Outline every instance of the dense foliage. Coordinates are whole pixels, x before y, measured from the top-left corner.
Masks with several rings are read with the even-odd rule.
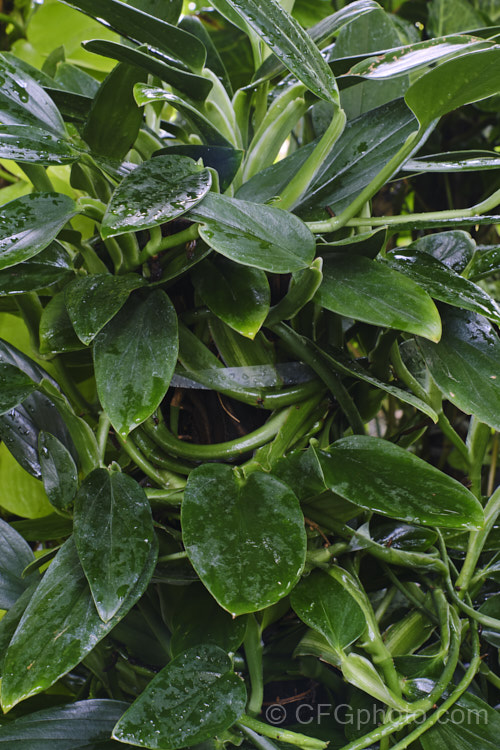
[[[210,7],[178,0],[55,0],[39,4],[19,0],[1,5],[0,104],[0,603],[1,745],[10,750],[110,750],[124,745],[171,750],[187,747],[340,749],[494,750],[499,737],[500,546],[497,468],[500,421],[500,308],[495,299],[500,262],[500,145],[500,2],[496,0],[354,0],[215,0]]]

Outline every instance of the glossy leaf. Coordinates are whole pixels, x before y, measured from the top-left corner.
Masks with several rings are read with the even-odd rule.
[[[25,372],[10,364],[0,363],[0,415],[4,414],[12,410],[20,404],[32,393],[36,390],[37,385]]]
[[[144,285],[144,281],[139,275],[131,274],[116,276],[109,274],[95,274],[79,277],[65,287],[64,294],[65,304],[73,327],[79,339],[85,344],[90,344],[95,337],[123,306],[127,300],[131,292]]]
[[[53,286],[73,273],[69,256],[65,249],[57,242],[52,242],[48,247],[33,258],[17,265],[0,271],[0,296],[12,295],[35,291]]]
[[[243,713],[246,701],[246,691],[244,683],[232,670],[231,660],[221,649],[212,645],[200,645],[181,654],[172,661],[155,677],[118,722],[113,731],[113,737],[121,742],[128,742],[137,746],[161,750],[174,750],[199,743],[223,732],[235,722]]]
[[[494,300],[480,287],[449,269],[445,264],[433,257],[429,253],[412,249],[402,249],[387,256],[390,267],[403,274],[414,281],[420,286],[433,298],[449,304],[455,307],[472,311],[485,316],[495,322],[500,323],[500,308]]]
[[[427,366],[443,395],[465,413],[474,415],[487,424],[496,429],[500,429],[500,340],[492,325],[484,318],[474,313],[451,308],[442,311],[443,327],[443,335],[439,344],[431,345],[424,341],[419,341]]]
[[[451,231],[434,233],[422,237],[408,246],[408,250],[413,249],[419,252],[425,252],[432,256],[447,266],[453,271],[460,274],[466,267],[474,256],[476,246],[474,241],[468,233],[461,230],[453,230]]]
[[[76,335],[66,308],[64,290],[56,294],[50,301],[43,310],[40,320],[39,328],[40,348],[40,353],[44,355],[57,353],[77,351],[85,347]]]
[[[12,201],[0,208],[0,269],[8,268],[31,258],[35,256],[47,247],[55,238],[64,225],[77,213],[76,206],[73,200],[65,195],[53,193],[33,193]]]
[[[361,609],[355,600],[339,582],[322,571],[316,570],[300,582],[293,591],[291,595],[291,605],[300,618],[310,627],[320,632],[336,651],[341,651],[349,646],[362,635],[366,627],[365,617]]]
[[[297,499],[292,491],[278,480],[261,472],[252,473],[244,484],[239,480],[228,465],[208,463],[197,468],[190,474],[184,496],[181,514],[184,544],[190,560],[202,581],[220,605],[234,615],[255,611],[271,605],[289,593],[300,576],[305,560],[305,533],[302,514]]]
[[[58,110],[52,100],[39,84],[23,70],[22,63],[17,61],[12,55],[8,59],[4,56],[0,56],[0,119],[4,125],[24,125],[42,129],[63,137],[66,133],[64,123]]]
[[[78,486],[78,471],[72,456],[65,446],[54,436],[47,432],[41,431],[39,435],[38,442],[43,484],[50,503],[58,510],[65,510],[74,500]]]
[[[336,81],[318,49],[310,37],[302,28],[283,8],[276,0],[224,0],[224,5],[229,5],[239,16],[243,17],[250,27],[262,38],[283,64],[290,71],[317,96],[338,105],[339,99]],[[213,3],[224,15],[224,10],[217,1]]]
[[[448,172],[483,171],[493,169],[497,169],[500,165],[500,156],[496,152],[484,151],[463,150],[465,151],[448,152],[425,156],[407,160],[403,166],[401,171],[408,172],[423,173],[432,172]]]
[[[177,319],[174,307],[165,293],[159,290],[154,292],[141,302],[131,299],[96,337],[94,348],[95,371],[98,393],[102,404],[116,430],[124,436],[153,413],[165,395],[171,379],[177,359],[178,347]]]
[[[133,478],[119,472],[97,469],[86,477],[76,497],[74,512],[74,537],[80,560],[89,584],[99,616],[107,623],[119,610],[138,582],[149,560],[154,544],[153,522],[149,502],[144,491]]]
[[[428,27],[430,32],[433,36],[438,36],[444,34],[448,34],[465,29],[475,29],[481,27],[484,22],[483,17],[474,9],[478,7],[477,2],[473,7],[465,0],[431,0],[429,7]]]
[[[89,750],[93,748],[107,748],[113,727],[129,705],[125,702],[103,699],[87,699],[70,704],[42,710],[21,717],[0,727],[0,745],[11,750],[51,750],[55,747],[59,750]]]
[[[342,315],[376,325],[394,328],[421,335],[435,341],[439,340],[441,333],[441,325],[438,312],[429,295],[414,282],[380,263],[361,256],[336,255],[325,258],[323,269],[323,281],[315,299],[327,309]]]
[[[445,715],[447,720],[439,722],[422,735],[420,741],[424,750],[496,750],[500,731],[500,720],[498,711],[470,692],[465,692],[454,705],[454,709]]]
[[[208,259],[196,267],[193,276],[196,289],[202,299],[212,312],[232,328],[248,338],[253,339],[265,320],[270,307],[270,289],[266,274],[259,269],[243,266],[225,258],[218,258],[213,261]]]
[[[124,616],[141,596],[150,580],[156,562],[157,545],[153,547],[148,564],[133,590],[113,619],[105,623],[99,618],[84,574],[79,562],[78,554],[72,537],[62,547],[48,569],[29,604],[12,639],[5,658],[1,689],[2,707],[7,710],[19,702],[48,688],[80,662],[95,646]]]
[[[128,4],[156,18],[171,24],[176,24],[182,9],[182,0],[126,0]]]
[[[233,180],[241,164],[243,155],[243,150],[221,146],[206,146],[191,144],[184,145],[173,145],[155,152],[154,157],[165,155],[176,155],[189,157],[195,161],[202,160],[205,167],[211,167],[216,170],[218,174],[221,192],[224,192],[229,186]]]
[[[498,74],[498,68],[500,61],[500,45],[489,49],[476,51],[444,62],[416,80],[407,91],[405,97],[406,102],[420,122],[422,128],[434,120],[461,106],[485,99],[500,92],[500,80]]]
[[[17,600],[32,583],[30,579],[21,577],[24,569],[34,558],[33,552],[25,540],[4,520],[0,519],[0,541],[2,552],[0,563],[0,608],[7,610],[14,606]]]
[[[46,165],[57,165],[73,163],[80,156],[79,152],[68,142],[42,128],[26,125],[2,125],[0,129],[0,158],[11,159],[21,163],[25,162]]]
[[[421,459],[388,441],[373,437],[355,435],[341,439],[332,444],[327,451],[318,451],[318,457],[323,471],[326,484],[332,490],[353,503],[377,513],[412,523],[455,528],[479,528],[483,522],[482,507],[472,493],[457,481]]]
[[[104,238],[142,229],[147,229],[172,220],[185,213],[199,203],[208,192],[212,182],[210,172],[197,164],[192,159],[183,156],[163,155],[139,165],[117,187],[108,206],[101,225],[101,233]]]
[[[299,270],[309,265],[314,258],[315,246],[314,236],[300,219],[283,210],[229,198],[221,195],[209,194],[190,214],[201,223],[200,236],[216,251],[238,263],[277,273],[287,273]]]
[[[105,21],[114,29],[122,35],[153,46],[177,60],[181,61],[196,71],[201,71],[205,61],[205,50],[201,42],[190,34],[160,19],[118,0],[70,0],[67,4],[77,8],[97,19]]]

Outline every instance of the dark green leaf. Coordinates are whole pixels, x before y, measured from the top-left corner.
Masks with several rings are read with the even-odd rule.
[[[77,336],[71,322],[65,303],[65,293],[62,291],[56,294],[50,301],[44,309],[41,316],[39,329],[40,343],[40,353],[45,355],[49,354],[76,351],[85,348],[81,341]]]
[[[446,307],[442,312],[443,334],[441,341],[436,345],[420,340],[420,345],[430,372],[444,396],[465,413],[474,415],[487,424],[496,429],[500,429],[500,341],[492,325],[484,318],[474,313]]]
[[[216,75],[223,85],[229,97],[233,97],[233,88],[226,68],[219,53],[219,46],[215,44],[211,34],[210,35],[207,22],[206,26],[198,15],[192,15],[184,14],[179,23],[179,28],[181,28],[199,39],[206,49],[206,59],[205,68],[209,70]]]
[[[98,393],[102,404],[116,430],[125,437],[135,427],[149,417],[158,406],[166,393],[176,364],[178,349],[177,319],[174,307],[165,293],[159,290],[152,293],[143,301],[130,300],[96,337],[94,348],[95,369]]]
[[[65,249],[58,242],[54,241],[48,247],[33,258],[17,265],[0,271],[0,296],[13,295],[47,288],[61,281],[73,273],[69,256]]]
[[[23,716],[0,728],[0,746],[4,743],[11,750],[80,750],[97,750],[108,746],[100,744],[109,740],[114,725],[127,708],[127,703],[113,700],[97,699],[87,699],[63,706],[43,710]]]
[[[200,235],[213,249],[238,263],[277,273],[287,273],[299,270],[309,265],[314,258],[315,248],[314,236],[302,221],[284,210],[238,200],[215,194],[208,194],[200,204],[190,214],[202,224]]]
[[[123,306],[132,291],[144,285],[144,281],[139,275],[133,274],[115,276],[108,274],[93,274],[95,275],[80,276],[65,287],[64,294],[65,304],[73,327],[79,339],[85,344],[90,344],[95,337]]]
[[[139,165],[126,177],[116,189],[108,206],[101,225],[101,233],[104,238],[142,229],[147,229],[177,218],[198,204],[208,192],[212,182],[210,172],[197,164],[192,159],[183,156],[163,155]]]
[[[253,339],[265,320],[270,307],[270,289],[266,274],[259,269],[243,266],[220,256],[213,261],[208,259],[196,267],[193,277],[196,290],[212,312],[232,328],[248,338]]]
[[[483,17],[477,12],[467,0],[431,0],[428,7],[428,28],[430,33],[434,36],[440,36],[444,34],[452,34],[463,30],[480,28],[484,23]]]
[[[475,242],[468,233],[461,230],[442,232],[427,235],[408,245],[408,250],[413,249],[424,252],[429,254],[444,264],[457,273],[461,273],[466,267],[473,257],[475,250]]]
[[[339,495],[360,506],[395,519],[426,525],[468,529],[479,528],[483,522],[482,507],[472,493],[457,481],[409,452],[383,439],[357,435],[341,439],[332,444],[327,452],[317,451],[327,486]]]
[[[497,750],[500,731],[500,717],[498,711],[470,692],[462,695],[449,711],[445,715],[442,720],[423,734],[420,741],[424,750]]]
[[[156,17],[117,0],[69,0],[67,4],[76,7],[94,18],[107,22],[111,27],[124,36],[153,46],[175,59],[181,61],[197,72],[202,70],[205,60],[205,50],[201,42],[190,34]]]
[[[67,91],[82,95],[88,97],[93,98],[99,89],[99,83],[95,78],[76,66],[66,62],[58,63],[54,79],[57,84]],[[49,80],[49,87],[53,87],[53,82]]]
[[[40,580],[37,575],[37,580],[24,590],[9,609],[0,620],[0,679],[2,675],[5,656],[9,645],[30,600]]]
[[[125,0],[126,3],[162,21],[175,25],[182,10],[182,0]]]
[[[78,473],[76,465],[71,455],[65,446],[54,436],[48,432],[40,431],[38,441],[40,462],[44,487],[50,502],[57,510],[64,510],[73,502],[78,486]]]
[[[0,362],[0,416],[14,409],[20,404],[32,393],[36,390],[37,385],[25,372],[10,364]]]
[[[132,146],[138,135],[143,116],[142,112],[135,103],[133,92],[134,85],[147,79],[147,74],[141,70],[125,63],[119,63],[108,75],[101,85],[95,97],[83,131],[83,137],[93,151],[111,160],[121,161]]]
[[[414,282],[380,263],[361,256],[334,255],[325,259],[323,269],[323,282],[316,296],[317,301],[327,309],[342,315],[376,325],[394,328],[418,334],[435,341],[439,340],[441,333],[441,325],[438,312],[429,295]]]
[[[413,172],[417,173],[424,172],[451,172],[478,171],[497,169],[500,165],[500,156],[496,152],[475,150],[463,150],[465,151],[446,152],[407,160],[402,168],[403,172]]]
[[[105,623],[99,618],[86,578],[80,565],[74,541],[70,538],[60,550],[48,569],[29,604],[15,633],[6,655],[1,686],[1,697],[4,710],[8,710],[19,702],[46,689],[80,662],[131,608],[143,593],[150,580],[156,562],[157,546],[153,547],[148,564],[136,586],[114,618]]]
[[[4,125],[26,125],[52,132],[61,137],[66,135],[64,123],[59,112],[51,99],[34,79],[24,71],[22,63],[12,56],[8,59],[4,56],[0,56],[0,119]]]
[[[498,71],[500,60],[500,45],[493,48],[472,52],[444,62],[416,80],[407,91],[405,97],[406,102],[420,122],[422,128],[434,120],[457,108],[486,98],[500,92],[500,82]]]
[[[479,609],[482,614],[497,619],[500,614],[500,594],[498,593],[489,596]],[[500,634],[498,631],[490,629],[487,626],[483,625],[481,632],[481,637],[485,639],[490,644],[497,648],[500,648]]]
[[[339,582],[324,572],[316,570],[300,582],[292,592],[290,601],[293,608],[299,616],[308,626],[321,633],[335,650],[341,651],[358,639],[363,633],[366,627],[365,617],[362,610],[354,599]]]
[[[202,581],[222,607],[235,615],[256,611],[274,603],[289,593],[300,576],[305,560],[305,534],[303,518],[297,499],[292,491],[277,479],[261,472],[252,473],[244,484],[227,465],[208,463],[194,470],[189,476],[181,511],[184,544],[190,560]]]
[[[483,246],[478,246],[469,271],[469,277],[476,280],[489,276],[497,272],[500,268],[500,246],[496,245],[487,245]]]
[[[241,164],[244,151],[237,149],[221,146],[208,146],[189,144],[184,145],[176,145],[161,149],[154,154],[155,158],[162,155],[176,155],[189,157],[195,161],[202,159],[205,167],[210,167],[216,170],[218,174],[221,192],[224,192],[229,186],[233,180]]]
[[[169,750],[195,745],[223,732],[241,717],[246,701],[246,691],[244,683],[232,670],[231,660],[221,649],[212,645],[200,645],[180,654],[155,677],[118,722],[112,736],[120,741],[147,748]]]
[[[68,142],[42,128],[24,125],[2,125],[0,129],[0,158],[11,159],[15,161],[46,165],[70,164],[79,158],[79,152]]]
[[[7,268],[34,257],[48,246],[55,238],[64,225],[77,213],[76,204],[72,199],[65,195],[53,193],[33,193],[11,201],[0,208],[0,269]]]
[[[67,538],[72,533],[72,520],[54,513],[38,518],[12,522],[11,526],[23,536],[27,541],[37,542],[41,542]]]
[[[222,0],[216,0],[215,6],[224,16],[224,6],[229,5],[265,42],[285,66],[306,86],[317,96],[338,105],[339,101],[338,91],[334,77],[316,45],[302,28],[282,7],[276,0]]]
[[[133,478],[119,472],[97,469],[86,477],[76,497],[74,512],[74,528],[75,542],[81,563],[90,586],[96,607],[102,620],[107,623],[120,609],[138,582],[147,564],[154,546],[154,532],[150,505],[144,491]]]
[[[23,570],[34,558],[33,552],[25,540],[6,522],[0,519],[0,541],[2,552],[0,563],[0,608],[7,610],[14,606],[17,600],[32,583],[30,579],[21,577]]]
[[[164,60],[149,54],[142,49],[137,49],[131,46],[105,40],[91,40],[83,44],[84,48],[91,52],[135,66],[159,78],[172,86],[177,90],[189,95],[193,99],[203,101],[209,94],[213,84],[209,79],[168,64]]]

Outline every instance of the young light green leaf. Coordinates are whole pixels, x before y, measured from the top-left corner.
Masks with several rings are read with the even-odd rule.
[[[361,609],[355,600],[339,582],[324,572],[317,570],[300,581],[292,592],[290,601],[293,608],[300,618],[310,627],[322,634],[336,651],[340,652],[349,646],[363,634],[366,626],[365,617]]]
[[[262,472],[253,472],[245,483],[239,480],[230,466],[208,463],[194,470],[189,476],[181,511],[184,544],[190,560],[202,581],[222,607],[235,615],[256,611],[274,603],[288,594],[298,580],[305,562],[305,534],[303,517],[296,497],[289,487],[273,477]]]
[[[444,396],[465,413],[474,415],[495,429],[500,430],[500,340],[492,325],[484,318],[474,313],[452,308],[442,309],[443,328],[443,336],[439,344],[429,344],[422,340],[420,346],[431,374]]]
[[[208,259],[197,265],[193,273],[193,280],[197,291],[209,309],[229,326],[246,337],[253,339],[267,316],[270,304],[270,289],[266,274],[261,270],[247,266],[243,266],[223,257],[219,257],[213,260]]]
[[[8,268],[31,258],[35,256],[47,247],[55,238],[64,225],[77,213],[76,205],[74,201],[66,195],[54,193],[33,193],[13,200],[0,208],[0,269]]]
[[[128,174],[116,189],[108,206],[101,225],[101,234],[105,238],[125,233],[147,229],[172,220],[185,213],[201,201],[211,188],[211,173],[186,156],[163,155],[141,164]]]
[[[324,475],[326,485],[335,492],[351,502],[377,513],[401,520],[426,525],[470,529],[479,528],[483,522],[483,511],[479,502],[470,491],[457,481],[416,456],[388,441],[373,437],[356,435],[341,439],[332,444],[327,451],[318,450],[318,456]]]
[[[323,269],[323,281],[316,295],[316,300],[327,309],[342,315],[375,325],[384,326],[418,334],[437,342],[441,334],[441,324],[438,312],[429,295],[413,281],[380,263],[361,256],[339,255],[325,258]]]
[[[33,580],[22,577],[23,569],[32,562],[34,558],[33,552],[27,542],[4,520],[0,519],[0,541],[2,552],[0,563],[0,608],[7,610],[14,606],[18,599],[31,584]]]
[[[1,685],[1,700],[4,710],[8,710],[19,702],[48,688],[81,661],[113,628],[127,613],[144,592],[151,578],[157,559],[157,543],[152,548],[150,557],[141,577],[117,614],[105,624],[98,616],[86,578],[80,565],[74,541],[71,537],[61,548],[35,592],[21,620],[7,651]]]
[[[119,472],[97,469],[86,477],[76,497],[74,513],[74,537],[80,560],[90,587],[97,610],[102,620],[107,623],[119,610],[139,580],[146,566],[154,544],[154,531],[150,505],[145,493],[133,478]]]
[[[102,404],[116,430],[124,436],[150,416],[159,405],[167,390],[176,364],[178,351],[177,317],[173,306],[164,291],[156,290],[142,301],[130,300],[96,337],[94,347],[94,361],[98,393]]]
[[[200,236],[216,251],[238,263],[277,273],[288,273],[297,271],[310,265],[314,257],[315,249],[314,236],[301,220],[284,210],[256,204],[210,193],[204,199],[191,213],[192,218],[201,222]]]
[[[155,677],[118,722],[113,731],[113,738],[136,746],[160,750],[176,750],[183,747],[195,745],[223,732],[241,717],[245,709],[246,691],[244,681],[233,672],[230,657],[215,645],[199,645],[177,656]]]
[[[78,486],[78,472],[75,462],[66,447],[53,435],[48,432],[40,431],[38,439],[39,455],[44,487],[50,502],[57,510],[65,510],[74,500]]]
[[[94,274],[78,277],[64,288],[64,297],[67,311],[73,327],[79,339],[85,344],[90,344],[95,337],[123,306],[132,291],[146,284],[140,275],[132,274],[117,276],[109,274]]]

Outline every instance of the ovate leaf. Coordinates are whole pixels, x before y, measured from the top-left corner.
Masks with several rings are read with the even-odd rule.
[[[43,484],[48,498],[53,507],[59,510],[64,510],[73,502],[78,486],[78,471],[75,463],[69,451],[57,438],[48,432],[41,431],[38,438],[39,454]]]
[[[420,741],[424,750],[496,750],[500,728],[500,718],[497,710],[472,693],[466,692],[458,700],[450,711],[446,713],[442,720],[421,736]]]
[[[479,528],[483,522],[483,512],[479,501],[462,484],[416,456],[386,440],[373,437],[356,435],[340,439],[331,445],[328,451],[317,451],[327,487],[351,502],[377,513],[401,520],[426,525],[468,529]]]
[[[178,349],[177,319],[174,307],[165,293],[158,289],[142,301],[130,300],[96,337],[94,348],[94,357],[97,388],[101,402],[116,430],[125,437],[135,427],[149,417],[159,405],[167,390],[176,364]]]
[[[190,560],[202,581],[222,607],[235,615],[256,611],[274,603],[289,593],[297,581],[305,561],[305,534],[303,517],[296,497],[289,487],[273,477],[262,472],[253,472],[245,483],[238,479],[232,469],[228,465],[207,463],[190,474],[184,497],[181,514],[184,544]]]
[[[13,607],[18,599],[31,584],[31,579],[23,579],[22,575],[24,568],[32,562],[34,558],[33,552],[23,537],[6,522],[0,519],[0,544],[2,551],[0,562],[0,609],[8,610]]]
[[[97,469],[86,477],[76,497],[74,515],[74,537],[81,563],[90,586],[97,609],[102,620],[106,623],[116,614],[139,580],[151,554],[155,539],[150,505],[144,491],[133,478],[119,472]]]
[[[115,726],[112,736],[121,742],[158,750],[173,750],[197,744],[223,732],[241,717],[245,709],[246,691],[244,682],[232,670],[231,659],[219,648],[212,645],[201,645],[182,653],[167,665],[149,684]]]
[[[37,385],[25,372],[10,364],[4,363],[0,363],[0,415],[10,411],[20,404],[32,393],[36,390]]]

